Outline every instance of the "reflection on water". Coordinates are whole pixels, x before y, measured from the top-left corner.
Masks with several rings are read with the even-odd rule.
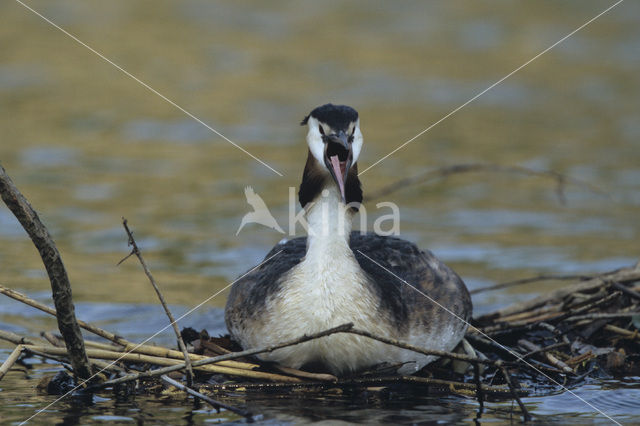
[[[116,263],[129,252],[120,217],[127,217],[146,258],[177,316],[224,288],[234,277],[259,261],[281,235],[253,224],[234,236],[246,208],[243,189],[250,184],[262,196],[280,224],[288,223],[288,187],[298,185],[306,153],[299,121],[313,107],[328,101],[351,104],[359,110],[366,143],[360,162],[364,169],[605,8],[597,1],[516,4],[428,2],[376,3],[370,2],[214,2],[193,0],[161,3],[144,1],[99,3],[33,2],[34,7],[285,175],[279,177],[13,2],[0,5],[0,129],[0,161],[40,214],[57,241],[70,275],[80,316],[138,341],[166,324],[140,267],[132,259],[117,268]],[[594,273],[633,264],[638,258],[640,188],[638,99],[640,95],[640,4],[625,2],[363,175],[365,196],[399,179],[447,164],[485,162],[555,170],[596,185],[606,196],[579,186],[566,185],[566,204],[561,203],[550,180],[489,174],[471,174],[404,188],[387,198],[401,206],[401,234],[436,253],[461,274],[472,289],[541,273]],[[371,410],[351,410],[351,402],[325,401],[296,413],[269,401],[251,401],[273,418],[295,421],[318,419],[318,411],[344,403],[336,418],[353,421],[416,421],[451,416],[450,421],[472,421],[476,406],[459,400],[425,400],[403,406],[385,405]],[[0,282],[49,303],[49,290],[40,259],[14,218],[0,205]],[[0,300],[0,327],[29,335],[55,328],[54,320],[4,298]],[[596,382],[580,391],[624,420],[640,416],[636,405],[626,403],[639,389],[632,383],[609,390],[609,383]],[[23,419],[45,401],[14,374],[1,382],[3,398],[14,402],[0,409],[0,418]],[[480,294],[474,301],[477,314],[530,297],[555,285],[543,283]],[[84,421],[139,419],[135,402],[95,401],[95,405],[80,410]],[[584,413],[584,419],[600,419],[568,393],[528,401],[535,414]],[[225,292],[180,323],[221,333]],[[161,407],[175,419],[217,420],[210,412],[143,401]],[[65,402],[50,414],[52,422],[79,410]],[[494,404],[488,417],[509,418],[509,406]],[[172,336],[163,332],[155,341],[171,344]]]

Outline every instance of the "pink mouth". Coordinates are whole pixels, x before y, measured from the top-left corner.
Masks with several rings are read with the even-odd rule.
[[[337,155],[330,157],[331,164],[333,168],[334,173],[338,182],[339,187],[343,200],[345,199],[344,176],[346,172],[346,168],[347,162],[345,161],[340,161]]]

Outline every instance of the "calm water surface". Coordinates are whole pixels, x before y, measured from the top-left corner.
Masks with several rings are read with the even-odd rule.
[[[271,2],[268,7],[259,2],[185,1],[76,2],[39,0],[30,5],[279,171],[281,178],[13,1],[0,3],[0,161],[43,218],[57,242],[70,275],[80,318],[139,341],[167,324],[141,269],[132,259],[117,268],[116,264],[128,251],[120,217],[127,217],[147,260],[177,316],[227,286],[239,274],[259,261],[282,235],[257,225],[248,225],[236,236],[241,217],[249,210],[242,190],[250,184],[286,230],[289,188],[298,185],[307,151],[299,121],[311,108],[326,102],[348,103],[359,110],[366,143],[360,162],[361,171],[613,3],[604,1],[528,2]],[[628,0],[361,176],[367,195],[397,180],[448,164],[486,162],[554,170],[596,186],[600,192],[567,184],[564,203],[559,200],[552,180],[495,174],[471,174],[409,186],[384,198],[400,206],[402,235],[439,255],[474,288],[542,273],[595,273],[634,264],[639,258],[640,157],[640,3]],[[376,403],[333,396],[309,402],[292,396],[277,400],[252,397],[246,403],[268,422],[337,420],[365,422],[469,422],[477,416],[475,402],[454,398],[398,398]],[[103,394],[87,406],[64,399],[33,420],[42,424],[74,419],[84,423],[111,421],[194,422],[237,420],[226,413],[218,415],[179,401],[144,398],[124,402]],[[49,304],[49,286],[37,253],[9,211],[0,205],[0,282]],[[20,422],[54,399],[35,392],[36,379],[58,368],[52,365],[36,365],[25,381],[25,372],[11,372],[0,384],[0,421]],[[640,386],[635,378],[591,382],[573,391],[622,423],[640,422]],[[605,418],[568,393],[524,400],[533,414],[547,422],[606,422]],[[3,297],[0,301],[0,328],[31,335],[56,328],[52,319]],[[481,294],[473,301],[477,314],[554,289],[559,283],[546,283]],[[180,322],[214,334],[226,332],[221,312],[226,296],[224,291]],[[511,403],[490,404],[481,421],[511,421]],[[369,224],[387,212],[367,203]],[[172,345],[171,334],[161,333],[154,341]],[[0,342],[0,360],[7,356],[12,347]]]

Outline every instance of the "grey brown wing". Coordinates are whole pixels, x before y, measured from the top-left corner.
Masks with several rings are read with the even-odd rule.
[[[445,320],[453,314],[461,319],[461,323],[470,319],[472,310],[471,298],[463,281],[459,276],[430,252],[421,250],[414,244],[398,238],[371,234],[352,233],[350,245],[361,267],[371,279],[369,281],[381,299],[381,308],[390,313],[398,326],[418,321],[427,322],[440,319]]]

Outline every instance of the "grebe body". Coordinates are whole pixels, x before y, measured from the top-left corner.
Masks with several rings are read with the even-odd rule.
[[[351,107],[328,104],[315,109],[302,122],[310,127],[307,137],[309,153],[299,193],[299,199],[308,225],[307,236],[279,243],[265,257],[266,261],[234,283],[227,301],[225,319],[232,337],[245,349],[272,345],[349,322],[374,334],[403,341],[424,348],[449,351],[457,345],[464,335],[472,308],[468,291],[459,276],[433,255],[400,238],[351,231],[352,218],[363,198],[356,164],[362,145],[358,114]],[[395,347],[360,335],[339,333],[260,355],[262,359],[277,362],[286,366],[343,375],[384,363],[398,365],[398,372],[404,374],[414,373],[436,358]]]

